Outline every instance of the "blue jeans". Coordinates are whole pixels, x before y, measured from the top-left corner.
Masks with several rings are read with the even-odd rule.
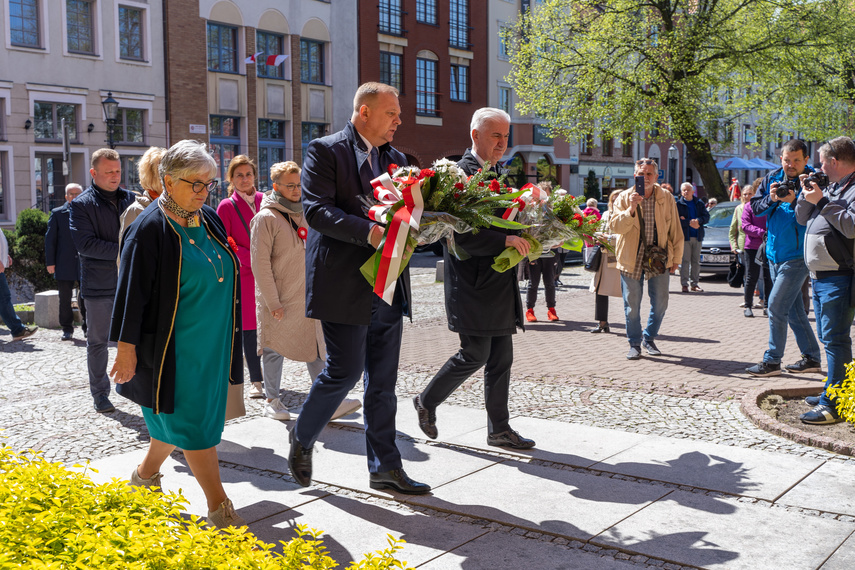
[[[828,375],[825,387],[841,384],[846,374],[845,365],[852,361],[852,344],[850,330],[855,314],[855,308],[850,307],[850,287],[852,283],[852,276],[844,275],[812,280],[814,309],[818,336],[825,348]],[[833,403],[824,390],[820,399],[820,404],[829,406]]]
[[[644,276],[639,280],[628,278],[621,273],[621,285],[625,311],[627,336],[630,346],[640,346],[642,339],[640,312]],[[669,295],[669,281],[670,273],[666,272],[650,278],[647,282],[648,294],[651,306],[646,328],[643,333],[644,340],[655,340],[668,305]]]
[[[769,347],[762,360],[767,363],[780,364],[785,350],[787,337],[787,324],[792,329],[801,354],[817,361],[821,358],[818,342],[810,326],[802,298],[801,289],[808,275],[808,269],[802,258],[798,258],[780,263],[769,263],[770,274],[773,282],[772,290],[768,297],[768,313],[770,330]]]
[[[11,302],[11,293],[8,284],[5,271],[0,274],[0,317],[11,332],[13,337],[21,334],[25,328],[21,320],[17,315]]]

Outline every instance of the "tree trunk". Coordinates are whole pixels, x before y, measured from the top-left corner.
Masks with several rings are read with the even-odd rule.
[[[702,145],[693,145],[686,142],[687,154],[691,159],[700,178],[703,182],[707,198],[715,198],[721,202],[729,200],[728,193],[720,174],[715,165],[715,160],[713,156],[708,142],[704,141]]]

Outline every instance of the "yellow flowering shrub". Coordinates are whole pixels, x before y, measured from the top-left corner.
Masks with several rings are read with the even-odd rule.
[[[842,383],[838,386],[828,386],[827,393],[830,398],[836,399],[837,411],[845,420],[851,424],[855,424],[855,362],[846,363],[846,376]]]
[[[17,452],[3,445],[0,449],[0,570],[15,568],[42,569],[142,569],[151,570],[200,569],[330,569],[339,565],[327,554],[317,531],[298,526],[298,537],[282,544],[282,553],[273,552],[274,545],[259,540],[245,528],[218,531],[196,516],[184,517],[181,513],[187,501],[181,496],[131,488],[121,481],[95,485],[86,474],[46,460],[36,451]],[[389,536],[387,549],[365,555],[364,559],[349,565],[349,570],[405,569],[406,564],[395,559],[394,554],[401,549],[401,541]]]

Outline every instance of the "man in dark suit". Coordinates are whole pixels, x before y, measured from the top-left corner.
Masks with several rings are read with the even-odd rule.
[[[447,316],[450,330],[460,335],[460,350],[444,364],[422,393],[414,398],[420,428],[430,438],[437,438],[435,409],[455,390],[474,373],[484,365],[485,404],[488,417],[487,445],[524,449],[534,447],[535,442],[521,436],[509,426],[508,396],[513,350],[512,336],[518,327],[523,329],[523,314],[519,289],[515,270],[499,273],[492,269],[493,258],[508,247],[515,247],[523,256],[528,254],[531,245],[523,238],[503,228],[481,229],[478,233],[454,234],[455,242],[472,257],[464,261],[459,260],[444,247],[444,280]],[[511,117],[504,111],[493,108],[481,108],[474,113],[470,127],[472,149],[468,149],[458,164],[468,176],[487,166],[494,172],[507,147]]]
[[[396,444],[395,418],[397,401],[395,392],[404,314],[411,315],[410,275],[406,270],[399,279],[393,302],[389,305],[376,295],[359,270],[380,244],[384,229],[368,219],[359,198],[372,193],[371,180],[387,170],[390,164],[406,165],[406,157],[389,145],[401,120],[397,90],[381,83],[365,83],[356,91],[352,120],[339,132],[313,141],[308,145],[302,172],[302,200],[309,229],[306,246],[306,316],[321,320],[327,351],[326,367],[315,380],[290,436],[289,468],[300,486],[309,486],[312,474],[312,446],[340,403],[364,373],[364,405],[366,448],[371,488],[389,488],[406,494],[422,494],[430,491],[430,486],[411,480],[402,468],[401,456]]]
[[[73,241],[69,224],[70,208],[70,202],[84,191],[79,184],[72,183],[67,185],[65,195],[66,203],[52,210],[48,223],[47,231],[45,237],[46,270],[56,278],[59,297],[59,322],[63,332],[61,339],[65,341],[72,340],[74,328],[73,324],[72,293],[75,283],[79,278],[79,257]],[[78,304],[82,316],[85,320],[85,311],[83,299],[78,293]],[[84,322],[84,335],[86,330]]]

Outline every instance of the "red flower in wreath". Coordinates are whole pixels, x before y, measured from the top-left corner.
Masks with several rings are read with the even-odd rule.
[[[500,184],[497,179],[493,179],[490,183],[490,187],[491,191],[495,193],[499,193],[501,189]]]
[[[392,176],[394,172],[395,171],[399,168],[397,164],[391,163],[388,167],[387,171],[388,171],[389,176]],[[302,238],[305,239],[305,238],[306,237]]]
[[[238,247],[233,237],[229,236],[228,235],[227,241],[230,247],[236,255],[238,252]]]
[[[464,186],[462,183],[458,182],[459,183],[455,183],[454,186],[457,190],[464,190]]]
[[[298,236],[304,241],[306,241],[307,237],[307,229],[303,227],[299,227],[298,231],[297,232]]]
[[[573,218],[574,221],[577,225],[577,227],[581,227],[584,223],[584,218],[581,214],[577,213],[574,213]]]
[[[435,175],[435,171],[431,169],[422,169],[419,175],[419,179],[428,178],[432,177]]]

